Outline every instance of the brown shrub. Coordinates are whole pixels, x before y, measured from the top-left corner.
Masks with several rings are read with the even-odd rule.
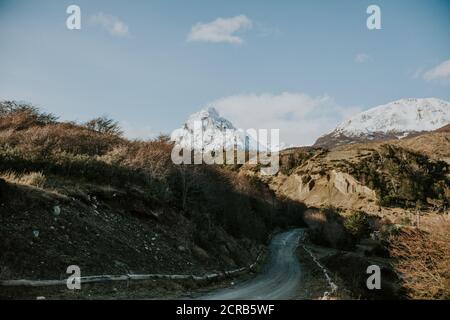
[[[55,123],[57,118],[53,115],[48,113],[43,113],[37,108],[31,105],[27,104],[18,103],[13,101],[2,101],[0,104],[0,130],[10,129],[15,130],[23,130],[35,126],[43,126],[51,123]]]
[[[394,267],[396,272],[401,275],[403,282],[403,286],[408,297],[415,299],[450,299],[450,221],[441,219],[440,223],[431,223],[423,227],[423,229],[413,228],[404,228],[389,238],[389,248],[390,254],[395,260]]]
[[[153,140],[147,141],[133,141],[112,150],[104,157],[101,158],[107,161],[112,161],[118,164],[128,166],[137,169],[141,169],[155,178],[165,180],[173,173],[174,167],[171,160],[172,143],[170,143],[166,136],[161,136]]]
[[[108,135],[103,135],[81,127],[71,123],[59,123],[57,124],[50,124],[46,126],[34,126],[23,130],[17,131],[8,130],[3,132],[0,136],[0,143],[15,147],[17,146],[26,153],[31,154],[48,154],[58,152],[65,152],[75,154],[80,154],[92,156],[104,154],[124,141],[116,136]]]

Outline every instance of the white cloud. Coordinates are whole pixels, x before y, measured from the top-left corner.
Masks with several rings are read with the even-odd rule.
[[[127,24],[116,17],[111,15],[100,12],[92,16],[91,19],[92,23],[100,26],[110,34],[110,35],[118,37],[125,37],[129,36],[129,28]]]
[[[423,74],[423,78],[427,81],[439,80],[450,83],[450,60],[446,60],[435,67],[427,71]]]
[[[363,53],[360,53],[356,54],[354,61],[359,64],[366,62],[371,57],[367,54]]]
[[[333,129],[341,122],[349,116],[361,110],[354,108],[343,108],[337,105],[330,96],[311,97],[302,93],[292,93],[286,92],[278,95],[268,94],[254,94],[230,96],[218,99],[209,104],[217,109],[221,115],[228,119],[237,127],[243,129],[280,129],[280,141],[286,145],[311,145],[321,135],[327,133]]]
[[[245,41],[234,33],[240,30],[252,28],[252,21],[244,15],[241,15],[230,18],[220,18],[208,23],[198,23],[193,26],[187,38],[187,41],[197,41],[217,43],[223,43],[240,44]]]

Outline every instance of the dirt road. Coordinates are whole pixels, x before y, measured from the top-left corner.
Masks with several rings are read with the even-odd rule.
[[[202,296],[198,299],[213,300],[244,299],[269,299],[273,300],[280,299],[289,299],[293,297],[300,282],[301,274],[301,269],[295,252],[300,238],[304,231],[301,229],[295,229],[275,235],[270,245],[270,255],[268,264],[265,266],[262,273],[254,278],[229,288],[217,290]]]

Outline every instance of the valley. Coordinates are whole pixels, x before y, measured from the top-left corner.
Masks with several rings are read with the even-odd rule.
[[[170,160],[174,142],[166,135],[147,141],[132,141],[122,137],[115,122],[95,119],[88,123],[63,122],[28,105],[4,101],[0,121],[0,281],[17,280],[65,280],[68,265],[79,265],[82,276],[103,275],[191,275],[192,279],[150,279],[145,281],[108,284],[89,284],[80,292],[69,292],[64,288],[40,288],[0,286],[0,296],[7,299],[44,297],[89,299],[102,298],[217,298],[386,299],[444,299],[449,297],[450,223],[448,219],[450,191],[450,133],[445,128],[419,133],[400,139],[354,143],[330,147],[301,147],[279,151],[280,171],[274,175],[261,174],[261,164],[250,163],[229,165],[177,165]],[[374,264],[382,269],[382,290],[369,291],[365,285],[367,267]],[[215,280],[197,281],[193,279],[243,268],[247,271]],[[324,272],[339,289],[335,292],[330,291]],[[207,124],[220,131],[221,126],[210,120]],[[297,246],[300,233],[303,241]]]

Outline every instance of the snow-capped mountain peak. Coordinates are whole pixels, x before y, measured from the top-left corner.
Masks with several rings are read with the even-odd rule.
[[[408,99],[401,99],[384,105],[378,106],[356,115],[341,124],[332,132],[319,138],[314,146],[329,146],[360,142],[367,140],[374,140],[401,139],[420,132],[437,130],[450,122],[450,102],[434,98],[429,98],[419,99],[412,98]]]
[[[174,130],[170,139],[180,146],[186,148],[201,151],[207,151],[222,149],[228,150],[236,148],[242,150],[246,149],[246,135],[241,131],[236,129],[230,121],[220,116],[216,109],[211,106],[191,115],[181,129]]]
[[[214,128],[222,130],[228,129],[235,130],[235,128],[231,122],[224,118],[220,116],[217,110],[213,107],[209,107],[191,115],[185,124],[185,127],[194,129],[194,122],[199,121],[202,123],[203,129],[210,129]]]
[[[177,145],[183,148],[199,151],[206,152],[222,150],[240,150],[264,152],[269,151],[276,152],[280,150],[280,145],[279,141],[268,141],[271,137],[271,133],[260,135],[260,131],[255,129],[249,128],[243,129],[235,127],[231,122],[220,115],[216,109],[212,107],[208,107],[196,113],[192,114],[180,129],[174,130],[171,136],[171,140]]]

